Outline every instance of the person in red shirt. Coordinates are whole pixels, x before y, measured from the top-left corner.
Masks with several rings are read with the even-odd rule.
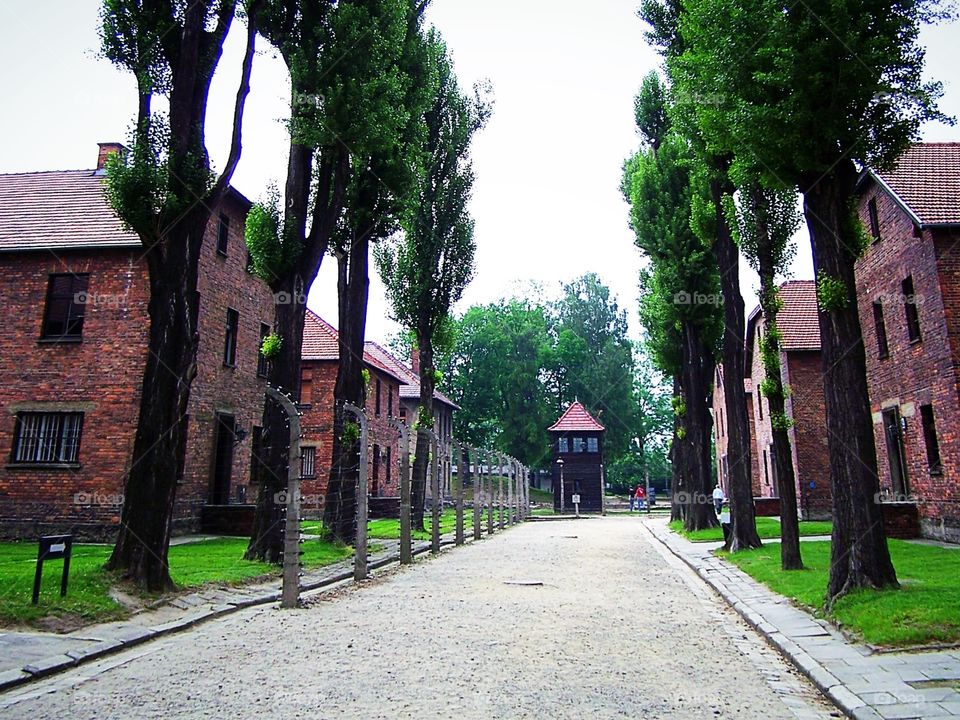
[[[644,487],[642,485],[638,485],[635,494],[637,510],[644,509],[646,505],[646,496]]]

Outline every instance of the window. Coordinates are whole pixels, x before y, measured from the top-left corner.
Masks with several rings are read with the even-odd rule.
[[[870,231],[875,243],[881,239],[880,226],[877,203],[875,198],[871,198],[868,204],[868,210]]]
[[[227,313],[224,352],[224,366],[233,367],[236,365],[237,353],[237,340],[239,324],[239,315],[238,311],[228,308]]]
[[[759,420],[764,420],[763,403],[763,394],[758,389],[757,395]]]
[[[373,444],[372,478],[375,484],[379,480],[380,460],[380,446],[377,444]]]
[[[932,405],[924,405],[920,407],[921,414],[921,418],[926,449],[929,472],[937,475],[942,474],[942,465]]]
[[[901,285],[906,317],[908,336],[911,343],[915,343],[921,341],[921,334],[919,317],[916,298],[912,276],[908,276]]]
[[[301,478],[315,478],[315,471],[316,447],[301,447]]]
[[[229,233],[229,218],[224,214],[220,212],[217,235],[217,253],[223,256],[227,256]]]
[[[873,313],[878,349],[878,355],[881,360],[889,357],[889,348],[886,330],[882,303],[878,301],[873,303]]]
[[[250,483],[255,483],[259,482],[259,477],[262,449],[262,427],[258,426],[253,426],[251,432],[251,449],[250,472]]]
[[[300,405],[309,406],[312,401],[312,369],[306,368],[302,368],[301,371],[300,383],[299,402]]]
[[[585,448],[585,443],[581,437],[572,437],[572,451],[575,453],[582,453]]]
[[[764,471],[765,483],[768,487],[770,485],[769,468],[768,456],[768,452],[765,448],[763,451]]]
[[[379,417],[381,413],[381,380],[377,377],[375,384],[375,415]]]
[[[405,407],[401,405],[399,412],[400,414],[400,419],[405,421],[407,417],[407,412],[406,407]]]
[[[83,413],[62,413],[26,412],[17,414],[12,455],[12,462],[19,463],[57,464],[78,462],[79,448],[83,417]]]
[[[568,453],[569,451],[568,438],[564,437],[560,437],[558,440],[558,453]]]
[[[70,340],[79,340],[82,335],[89,275],[85,274],[50,274],[42,330],[43,339]]]
[[[392,447],[388,446],[386,450],[386,461],[385,478],[387,483],[391,482],[392,474]]]
[[[269,368],[269,362],[262,352],[263,343],[266,337],[270,335],[270,326],[265,323],[261,323],[260,328],[260,341],[258,347],[257,376],[262,377],[267,377]]]
[[[594,437],[587,437],[587,452],[591,453],[595,453],[599,452],[599,447],[598,438]]]
[[[393,395],[392,388],[388,387],[387,391],[388,417],[393,418]]]

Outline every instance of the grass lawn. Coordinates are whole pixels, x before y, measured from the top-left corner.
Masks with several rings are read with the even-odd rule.
[[[669,525],[670,529],[682,535],[692,542],[708,542],[723,541],[723,533],[720,527],[689,532],[684,530],[682,521],[672,521]],[[780,538],[780,519],[768,517],[757,517],[756,521],[758,533],[761,539]],[[800,521],[799,526],[800,536],[830,535],[832,530],[832,523],[828,521]]]
[[[72,625],[123,618],[130,612],[109,595],[110,587],[118,584],[114,577],[102,569],[111,551],[111,546],[78,544],[73,547],[67,598],[60,598],[59,591],[62,562],[58,560],[45,562],[39,605],[34,606],[30,603],[36,563],[37,543],[0,542],[0,625],[43,625],[43,620],[51,616],[65,619]],[[208,583],[234,584],[255,578],[279,575],[279,568],[264,563],[245,561],[241,558],[247,546],[246,538],[225,538],[172,546],[169,552],[171,575],[175,583],[183,589],[198,587]],[[310,541],[303,544],[303,564],[308,567],[327,565],[351,556],[353,549],[319,541]],[[134,596],[138,593],[125,586],[123,591]]]
[[[889,540],[889,547],[901,586],[901,590],[859,591],[838,600],[828,617],[873,645],[903,646],[960,641],[960,550]],[[780,570],[779,548],[773,546],[724,556],[754,578],[821,615],[830,562],[830,543],[825,541],[804,542],[801,547],[805,570],[786,572]]]

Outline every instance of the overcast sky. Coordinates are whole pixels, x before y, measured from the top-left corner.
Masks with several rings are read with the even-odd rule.
[[[638,146],[632,115],[633,97],[644,74],[658,65],[658,58],[643,42],[644,25],[635,15],[637,0],[436,0],[428,16],[447,38],[463,85],[488,78],[494,86],[495,112],[490,124],[476,140],[473,154],[478,177],[471,211],[476,219],[477,275],[460,306],[492,301],[539,283],[546,295],[556,294],[560,283],[592,270],[611,286],[629,315],[632,336],[640,335],[636,314],[637,274],[641,262],[627,225],[627,209],[618,191],[622,160]],[[132,79],[98,56],[97,26],[100,0],[37,0],[30,4],[5,1],[0,5],[0,99],[0,173],[93,167],[98,141],[124,140],[136,110],[135,88]],[[286,133],[282,124],[289,93],[283,64],[261,41],[244,128],[244,151],[233,184],[251,199],[260,199],[268,182],[282,183],[286,162]],[[212,92],[208,124],[208,147],[215,161],[225,157],[243,37],[235,31],[229,40]],[[928,48],[928,74],[946,83],[943,110],[960,116],[958,24],[926,29],[921,37]],[[332,260],[327,260],[310,296],[309,306],[336,324],[336,291]],[[372,278],[367,337],[383,340],[394,331],[379,278]],[[926,140],[960,140],[960,129],[931,124],[923,132]],[[808,241],[803,236],[793,276],[812,277]],[[747,270],[742,274],[749,312],[755,280]]]

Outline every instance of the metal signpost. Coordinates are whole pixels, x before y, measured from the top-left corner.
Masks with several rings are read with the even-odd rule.
[[[60,596],[65,598],[67,591],[70,561],[72,552],[72,535],[54,535],[52,536],[42,536],[39,541],[38,556],[32,598],[32,604],[38,604],[42,577],[43,564],[45,560],[63,559],[63,564],[61,580]]]

